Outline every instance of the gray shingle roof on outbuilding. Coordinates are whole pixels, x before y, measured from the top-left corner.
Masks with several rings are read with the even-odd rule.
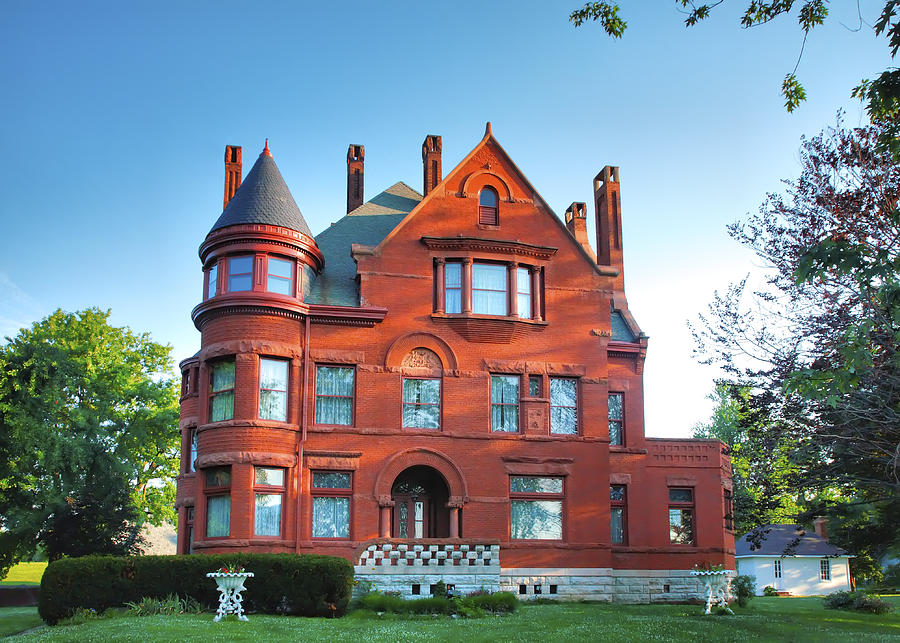
[[[345,306],[359,306],[359,293],[355,261],[351,255],[351,244],[371,246],[378,245],[422,199],[422,195],[402,182],[398,182],[334,223],[314,238],[325,259],[325,269],[316,278],[306,299],[308,303]]]
[[[789,524],[771,524],[753,529],[735,542],[735,556],[840,556],[847,555],[846,551],[830,543],[814,532],[806,530],[799,525]],[[758,538],[753,537],[754,532],[760,533],[758,546],[752,541]]]
[[[249,224],[261,224],[285,227],[312,236],[311,232],[272,157],[266,149],[260,156],[212,228],[210,232],[232,225]]]

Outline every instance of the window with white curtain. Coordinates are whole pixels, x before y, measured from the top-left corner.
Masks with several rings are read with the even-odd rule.
[[[531,273],[528,268],[519,267],[516,271],[516,288],[517,316],[521,318],[532,319]]]
[[[231,497],[230,493],[231,477],[231,470],[230,466],[208,468],[204,470],[205,486],[204,490],[207,496],[206,538],[228,537],[230,532]]]
[[[472,291],[472,299],[473,313],[478,314],[506,316],[508,312],[507,299],[507,265],[498,264],[476,263],[473,266]]]
[[[421,428],[436,429],[440,428],[440,405],[441,379],[404,378],[402,384],[402,427],[407,428]]]
[[[550,380],[550,432],[556,434],[577,434],[577,380],[569,378],[552,378]]]
[[[349,538],[350,534],[349,524],[350,516],[350,498],[352,491],[352,474],[348,472],[322,472],[318,471],[312,473],[312,537],[317,538]]]
[[[256,536],[272,536],[276,537],[281,536],[282,512],[285,483],[285,470],[280,468],[254,467],[255,479],[254,490],[255,494],[254,523],[254,532]]]
[[[506,375],[491,375],[491,425],[493,431],[510,432],[518,432],[519,399],[519,377]]]
[[[563,477],[510,476],[510,534],[512,539],[539,540],[562,540],[563,486]]]
[[[318,366],[316,374],[316,397],[315,420],[316,424],[333,425],[344,425],[348,426],[353,424],[354,378],[355,371],[353,367]]]
[[[458,262],[449,262],[445,264],[444,274],[445,312],[448,314],[458,314],[462,312],[462,265]]]
[[[262,358],[260,362],[259,397],[259,418],[281,421],[287,421],[288,361]]]
[[[235,362],[233,359],[219,361],[211,364],[210,381],[210,421],[214,422],[233,419],[234,413]]]

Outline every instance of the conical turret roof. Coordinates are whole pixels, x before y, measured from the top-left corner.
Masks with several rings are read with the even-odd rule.
[[[312,236],[311,232],[269,151],[267,142],[266,147],[210,231],[210,233],[228,226],[246,224],[261,224],[285,227]]]

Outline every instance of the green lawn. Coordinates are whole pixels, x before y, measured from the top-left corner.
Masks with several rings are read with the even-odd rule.
[[[17,641],[192,641],[270,641],[287,640],[324,641],[458,641],[521,641],[538,639],[556,641],[689,641],[693,643],[716,641],[873,641],[900,640],[900,612],[879,616],[869,614],[823,609],[821,598],[757,598],[744,610],[737,608],[735,616],[704,616],[699,605],[616,606],[605,604],[570,604],[526,606],[514,615],[469,620],[427,616],[403,618],[356,612],[337,620],[251,615],[248,623],[232,621],[217,624],[212,622],[212,614],[144,617],[140,618],[121,615],[80,625],[48,627],[11,639]],[[888,599],[900,609],[900,596]]]
[[[12,567],[6,577],[0,583],[0,585],[39,585],[43,574],[48,564],[47,562],[23,562],[17,564]]]
[[[42,621],[38,615],[35,607],[0,607],[0,637],[4,637],[16,633],[41,625]]]

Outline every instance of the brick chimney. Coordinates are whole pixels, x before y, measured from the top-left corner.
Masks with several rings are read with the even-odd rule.
[[[423,195],[427,195],[439,184],[442,179],[441,159],[442,141],[441,136],[433,135],[427,135],[422,147],[423,171]]]
[[[593,256],[593,252],[589,244],[586,221],[586,204],[582,202],[573,202],[567,209],[565,213],[565,221],[566,227],[580,245],[587,250],[590,255]]]
[[[224,194],[223,211],[241,184],[242,180],[242,148],[238,146],[225,145],[225,177]]]
[[[365,149],[363,145],[350,145],[348,149],[347,158],[347,214],[363,204],[364,186],[364,163]]]
[[[815,533],[823,539],[827,541],[828,540],[827,523],[828,522],[827,518],[819,517],[814,520],[813,522]]]
[[[619,168],[615,166],[605,166],[594,180],[594,195],[596,219],[597,251],[597,264],[604,266],[609,266],[617,269],[619,273],[614,282],[614,287],[619,290],[624,290],[622,238],[620,199]]]

